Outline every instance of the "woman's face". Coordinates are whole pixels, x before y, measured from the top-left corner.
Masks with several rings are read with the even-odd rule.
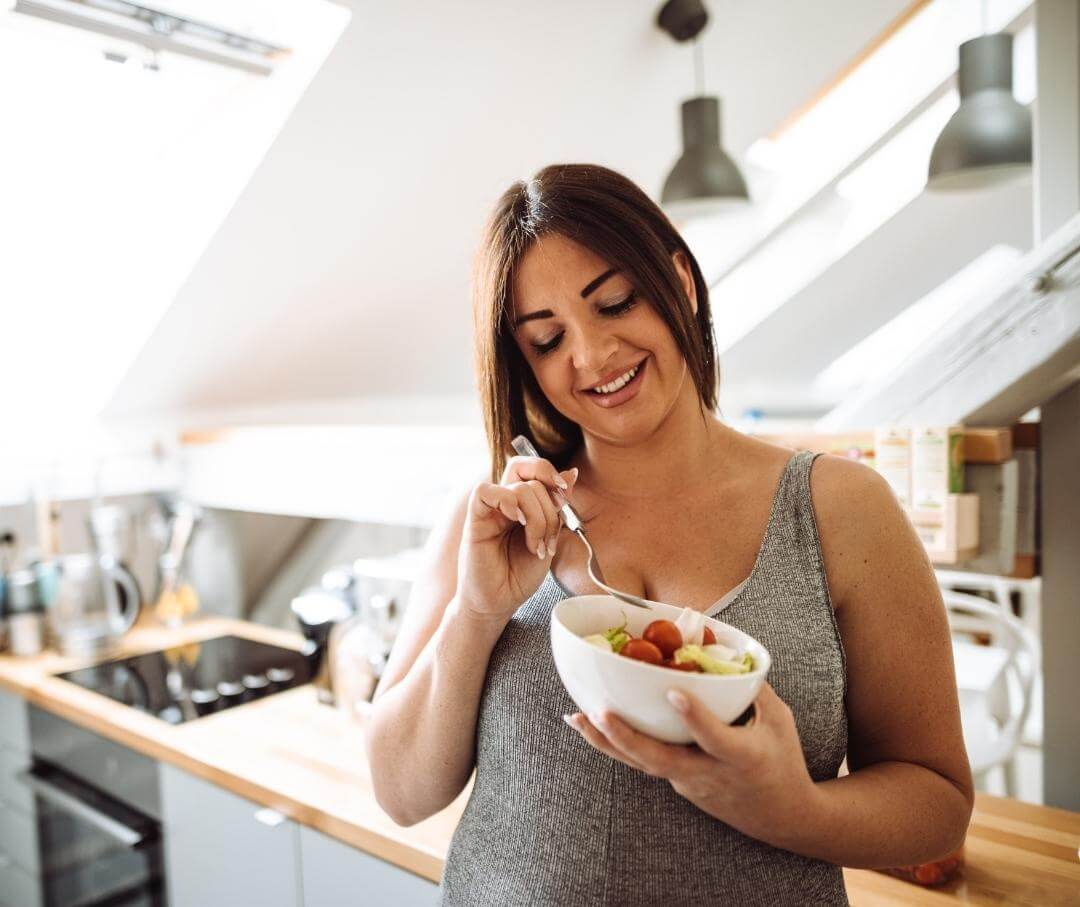
[[[542,391],[557,410],[593,435],[624,445],[649,436],[663,422],[678,400],[689,392],[697,399],[697,390],[687,378],[687,365],[668,328],[646,298],[641,297],[627,276],[587,249],[556,233],[538,240],[525,255],[514,273],[514,336]],[[696,297],[690,270],[684,256],[676,252],[675,265],[696,313]]]

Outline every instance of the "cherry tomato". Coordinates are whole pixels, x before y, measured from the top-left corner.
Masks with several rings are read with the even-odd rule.
[[[663,661],[663,656],[659,648],[651,642],[643,639],[631,639],[621,650],[621,655],[656,665],[661,665]]]
[[[686,672],[694,672],[698,673],[702,672],[701,666],[693,662],[677,663],[672,659],[664,661],[663,666]]]
[[[703,630],[703,645],[711,645],[716,643],[716,639],[712,629],[706,626]]]
[[[665,659],[670,659],[675,651],[683,645],[681,634],[676,624],[671,621],[662,619],[652,621],[645,629],[642,638],[654,644],[661,652]]]

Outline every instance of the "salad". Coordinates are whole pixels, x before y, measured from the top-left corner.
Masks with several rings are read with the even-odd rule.
[[[603,650],[658,666],[691,672],[725,675],[747,674],[755,668],[752,655],[719,643],[699,612],[684,608],[676,622],[664,619],[655,620],[646,626],[640,638],[636,638],[628,631],[625,616],[622,625],[609,628],[603,632],[583,637],[585,642]]]

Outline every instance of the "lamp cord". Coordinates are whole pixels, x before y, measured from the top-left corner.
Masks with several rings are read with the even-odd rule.
[[[705,89],[704,56],[700,35],[693,39],[694,72],[696,93],[699,98],[705,95]]]

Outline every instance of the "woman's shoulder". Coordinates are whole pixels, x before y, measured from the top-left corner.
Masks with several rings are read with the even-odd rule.
[[[810,495],[823,558],[835,604],[839,606],[859,594],[859,590],[875,577],[880,579],[884,572],[894,575],[910,572],[913,566],[926,570],[929,561],[906,513],[886,480],[874,469],[856,461],[831,454],[823,454],[815,458],[810,474]]]

